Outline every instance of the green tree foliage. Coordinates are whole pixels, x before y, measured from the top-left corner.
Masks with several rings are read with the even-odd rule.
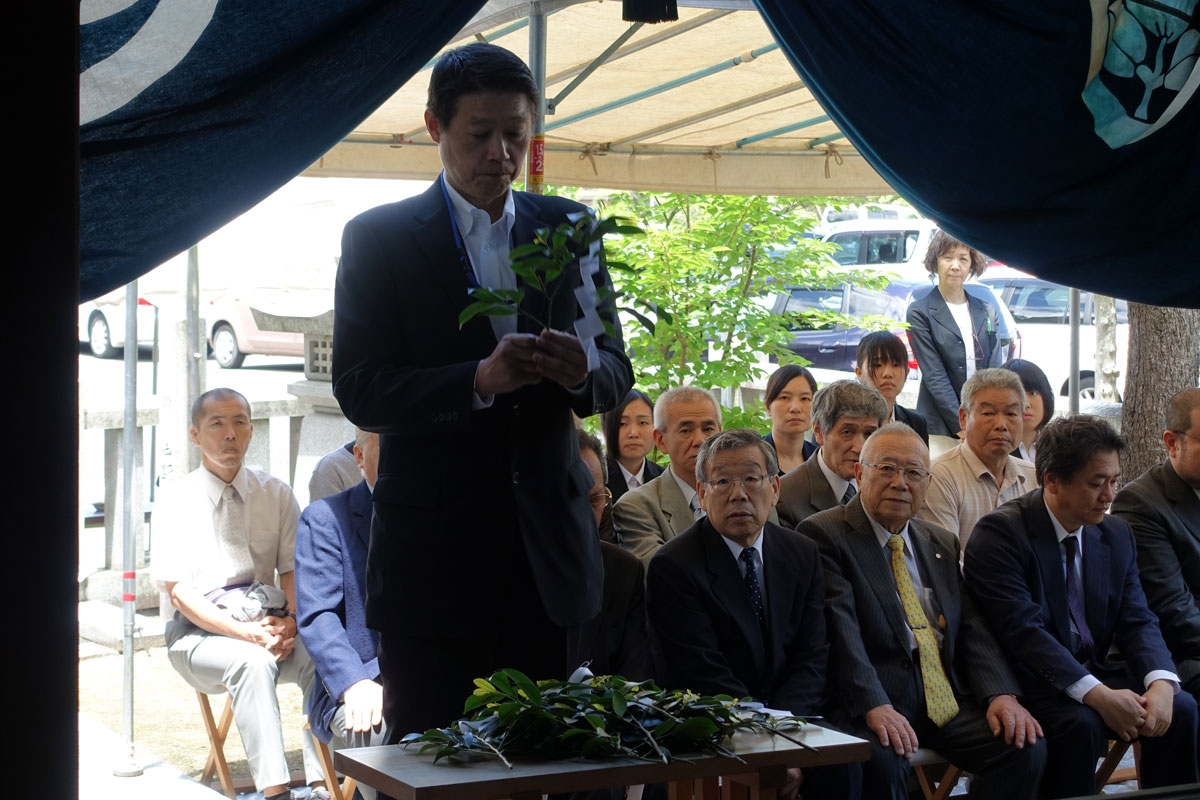
[[[805,236],[818,222],[813,210],[829,202],[824,198],[780,198],[764,196],[710,196],[663,194],[628,194],[611,197],[603,204],[602,217],[615,214],[633,219],[645,232],[645,236],[606,239],[610,269],[618,292],[626,343],[639,384],[655,394],[685,382],[707,388],[734,388],[764,376],[779,364],[806,362],[786,349],[798,326],[817,327],[847,324],[886,328],[884,319],[852,320],[830,310],[786,315],[772,313],[777,295],[789,287],[832,288],[844,282],[882,288],[888,280],[876,272],[843,270],[826,257],[832,247]],[[726,428],[747,421],[734,409],[727,409]],[[756,427],[761,427],[761,411],[753,411]]]

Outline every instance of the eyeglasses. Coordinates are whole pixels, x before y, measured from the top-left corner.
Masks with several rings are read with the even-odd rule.
[[[886,479],[890,481],[895,479],[898,474],[903,474],[907,482],[920,484],[929,479],[931,472],[927,470],[916,468],[901,468],[895,465],[889,464],[875,464],[863,461],[859,461],[862,465],[878,470]]]
[[[591,505],[596,508],[604,508],[611,501],[612,495],[611,491],[606,487],[602,493],[589,494],[588,498]]]
[[[1200,441],[1200,437],[1194,436],[1184,431],[1171,431],[1173,434],[1197,441]]]
[[[739,484],[748,493],[753,493],[767,484],[768,476],[764,474],[746,476],[739,479],[720,478],[720,479],[702,481],[708,485],[713,493],[717,495],[725,495],[731,492],[735,484]]]

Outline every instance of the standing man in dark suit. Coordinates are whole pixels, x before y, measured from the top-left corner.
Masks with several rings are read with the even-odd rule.
[[[1036,476],[1043,488],[1010,501],[979,521],[966,547],[965,579],[1002,646],[1012,659],[1028,705],[1044,727],[1054,768],[1045,776],[1043,795],[1053,798],[1093,793],[1094,771],[1108,739],[1141,740],[1140,778],[1143,788],[1195,782],[1197,778],[1197,709],[1191,694],[1181,691],[1171,657],[1139,582],[1134,539],[1127,523],[1105,513],[1115,494],[1125,442],[1106,421],[1096,417],[1080,415],[1052,420],[1039,435]],[[1112,657],[1114,644],[1123,660]]]
[[[768,706],[804,716],[816,713],[825,687],[827,651],[821,565],[815,546],[798,534],[768,521],[778,497],[778,466],[774,450],[754,431],[737,429],[714,435],[701,446],[696,468],[698,491],[707,516],[662,546],[651,560],[647,580],[647,605],[653,639],[663,659],[664,684],[670,688],[754,698]],[[843,770],[805,772],[805,797],[846,797],[848,774]],[[838,788],[820,788],[828,780]]]
[[[821,446],[808,460],[780,479],[779,518],[783,526],[795,528],[809,515],[850,502],[857,492],[855,468],[866,439],[887,421],[890,411],[887,402],[879,392],[849,379],[828,384],[815,394],[812,407],[814,440]]]
[[[295,548],[298,633],[312,655],[317,675],[305,696],[305,712],[314,735],[333,749],[381,745],[388,735],[382,717],[383,697],[378,660],[378,635],[367,628],[365,606],[366,565],[372,513],[371,492],[378,479],[379,436],[359,430],[352,451],[363,479],[351,488],[310,504],[300,516]],[[359,787],[366,800],[374,800],[375,790],[363,785]]]
[[[599,310],[616,333],[582,341],[568,332],[582,313],[574,291],[583,281],[579,260],[564,271],[550,308],[544,293],[528,287],[518,316],[473,319],[460,328],[459,315],[471,302],[469,287],[519,288],[509,262],[510,247],[531,241],[537,228],[555,226],[583,208],[573,201],[510,191],[525,154],[539,93],[527,66],[503,48],[476,43],[443,53],[432,71],[425,122],[445,170],[425,194],[366,212],[347,224],[336,288],[333,366],[334,392],[347,418],[363,429],[381,433],[380,462],[367,574],[367,625],[381,633],[380,664],[390,738],[446,723],[460,715],[473,678],[507,665],[540,677],[566,677],[578,665],[579,627],[600,611],[602,577],[600,549],[588,496],[592,479],[579,454],[572,413],[588,416],[615,406],[633,382],[612,309]],[[447,524],[464,497],[485,513],[475,523]],[[595,285],[609,284],[601,259]],[[550,319],[545,329],[529,319]]]
[[[1169,402],[1166,431],[1162,434],[1169,458],[1122,488],[1113,501],[1112,514],[1131,525],[1137,548],[1141,582],[1150,607],[1158,617],[1163,636],[1171,652],[1184,689],[1195,696],[1200,692],[1200,389],[1192,388],[1176,394]]]
[[[872,756],[864,770],[864,797],[907,799],[908,759],[922,742],[976,776],[970,796],[1007,799],[1033,797],[1047,759],[1040,726],[1016,698],[1020,691],[999,647],[962,585],[956,535],[915,518],[930,477],[928,450],[915,431],[902,423],[889,423],[868,439],[856,468],[860,490],[854,501],[807,518],[798,530],[816,541],[823,558],[831,644],[830,673],[834,682],[829,717],[832,722],[872,741]]]

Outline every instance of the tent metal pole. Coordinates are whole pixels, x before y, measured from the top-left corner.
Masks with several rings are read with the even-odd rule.
[[[845,138],[845,134],[838,132],[840,133],[834,134],[809,140],[806,144],[810,148],[816,147],[830,142]]]
[[[759,141],[771,138],[790,132],[814,125],[829,121],[830,119],[826,114],[813,118],[740,139],[734,143],[736,147],[740,149],[746,145]]]
[[[562,89],[556,97],[545,100],[545,112],[551,115],[555,114],[558,105],[599,67],[606,63],[610,56],[640,29],[645,23],[639,22],[632,24],[598,56],[583,69],[567,86]],[[533,51],[531,45],[531,61]],[[545,81],[544,74],[541,80]]]
[[[134,508],[134,487],[138,338],[137,325],[138,295],[136,280],[126,285],[125,305],[124,387],[122,513],[123,562],[122,566],[123,656],[124,676],[122,718],[127,748],[122,758],[113,769],[114,775],[125,777],[143,774],[136,762],[134,746],[134,646],[136,593],[137,589],[135,544],[133,529],[134,514],[142,511]]]
[[[203,338],[199,329],[199,262],[198,245],[193,245],[188,252],[185,298],[186,308],[186,330],[191,356],[186,367],[187,374],[188,408],[201,393],[200,365],[206,354],[204,350]],[[188,465],[185,458],[184,465]]]
[[[606,143],[610,148],[636,142],[676,130],[779,97],[804,88],[804,84],[799,81],[742,100],[705,111],[625,138]]]
[[[702,79],[755,59],[778,49],[778,44],[773,43],[753,50],[746,54],[737,56],[679,78],[644,90],[559,120],[547,126],[547,130],[554,129],[622,107],[673,89]]]
[[[1068,408],[1071,415],[1079,414],[1079,379],[1080,357],[1080,291],[1075,288],[1069,288],[1070,339],[1070,350],[1068,387],[1069,399]]]
[[[532,132],[527,161],[526,184],[528,190],[538,194],[543,194],[545,116],[548,103],[546,96],[546,15],[540,2],[534,2],[531,6],[531,12],[529,18],[529,66],[539,91],[539,102],[534,110]]]

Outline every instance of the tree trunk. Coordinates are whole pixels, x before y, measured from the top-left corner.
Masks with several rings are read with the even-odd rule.
[[[1200,373],[1200,310],[1149,306],[1130,302],[1129,307],[1130,326],[1127,375],[1122,413],[1122,431],[1130,443],[1130,449],[1122,465],[1122,481],[1132,480],[1164,458],[1162,439],[1168,401],[1177,391],[1196,386]]]
[[[1114,298],[1093,294],[1095,335],[1095,399],[1109,403],[1117,402],[1117,379],[1120,373],[1120,369],[1117,363],[1117,352],[1116,331],[1117,327],[1116,304]]]

